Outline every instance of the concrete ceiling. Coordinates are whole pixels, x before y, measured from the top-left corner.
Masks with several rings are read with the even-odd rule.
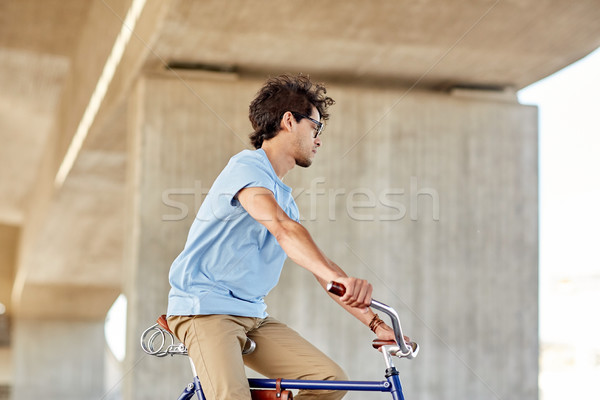
[[[184,61],[256,71],[298,71],[350,80],[377,79],[386,82],[418,83],[423,87],[459,85],[510,86],[518,89],[536,81],[577,60],[600,45],[599,37],[600,3],[596,1],[568,2],[563,1],[497,0],[446,1],[442,0],[399,1],[395,0],[362,2],[338,0],[324,2],[313,0],[276,2],[272,1],[250,2],[242,0],[228,1],[200,1],[178,0],[172,8],[151,54],[157,61]]]
[[[443,90],[455,87],[472,87],[489,90],[520,89],[576,61],[600,46],[600,1],[518,0],[424,0],[334,1],[148,0],[90,133],[67,180],[60,190],[49,189],[57,170],[133,0],[7,0],[0,3],[0,217],[0,224],[18,226],[24,231],[16,280],[19,293],[28,293],[28,288],[54,284],[61,290],[67,285],[79,288],[96,285],[100,297],[118,292],[121,247],[118,240],[122,227],[122,211],[125,179],[125,115],[123,103],[136,77],[145,71],[165,69],[166,65],[264,76],[284,72],[304,72],[327,81],[340,81],[356,84],[380,84]],[[45,196],[45,207],[31,203]],[[33,267],[45,263],[45,270]]]

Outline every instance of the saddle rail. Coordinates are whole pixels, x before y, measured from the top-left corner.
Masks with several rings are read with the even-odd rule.
[[[157,319],[157,323],[151,326],[144,331],[141,336],[140,343],[143,350],[147,354],[159,357],[163,357],[169,355],[188,355],[187,349],[183,343],[177,343],[175,338],[168,326],[166,319],[166,315],[162,315]]]

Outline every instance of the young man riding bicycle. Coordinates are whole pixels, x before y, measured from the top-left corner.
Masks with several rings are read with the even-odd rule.
[[[344,297],[331,296],[341,306],[374,331],[379,339],[394,340],[393,330],[379,319],[368,307],[371,301],[372,286],[366,281],[348,276],[318,248],[308,232],[299,222],[299,213],[290,188],[281,180],[295,166],[307,167],[311,165],[321,144],[322,121],[328,120],[327,108],[334,103],[322,85],[312,83],[307,77],[282,75],[267,81],[250,105],[249,118],[255,131],[249,136],[256,150],[245,150],[232,157],[211,188],[191,227],[184,250],[174,261],[169,274],[171,289],[169,295],[168,326],[186,346],[195,366],[206,397],[210,400],[249,400],[250,393],[244,365],[268,377],[289,379],[342,380],[348,379],[340,367],[289,327],[267,315],[264,297],[277,284],[285,259],[289,257],[314,275],[324,289],[329,281],[341,282],[347,289]],[[340,399],[344,393],[337,391],[300,391],[296,399]],[[252,354],[241,355],[247,337],[253,339],[258,346]]]

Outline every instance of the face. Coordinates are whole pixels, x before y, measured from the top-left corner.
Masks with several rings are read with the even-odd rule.
[[[310,167],[318,149],[321,145],[321,137],[314,138],[316,127],[315,123],[306,118],[302,118],[297,124],[297,133],[295,137],[295,151],[296,155],[295,157],[296,165],[303,167]],[[316,107],[313,107],[311,112],[310,117],[318,121],[321,119]]]

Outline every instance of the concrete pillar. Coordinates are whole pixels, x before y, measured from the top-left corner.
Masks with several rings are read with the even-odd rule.
[[[419,359],[398,361],[407,397],[424,399],[485,398],[537,399],[537,122],[536,109],[503,100],[456,98],[443,93],[407,93],[402,89],[383,89],[347,86],[330,86],[328,91],[337,101],[323,136],[323,145],[311,169],[296,168],[285,180],[293,188],[305,224],[323,251],[351,274],[366,277],[375,284],[375,297],[399,309],[406,331],[423,345]],[[138,84],[130,109],[130,199],[126,291],[129,300],[126,399],[174,397],[187,380],[187,365],[185,360],[148,359],[139,349],[139,334],[166,310],[169,265],[183,247],[187,231],[206,190],[233,154],[248,146],[247,107],[262,81],[188,76],[183,77],[148,76]],[[288,261],[280,284],[268,298],[270,314],[292,325],[341,364],[353,379],[383,379],[384,366],[379,354],[370,348],[371,333],[327,299],[308,272]],[[379,398],[375,395],[350,394],[348,399]]]
[[[297,200],[304,222],[326,254],[352,274],[370,279],[375,287],[374,297],[399,309],[406,332],[423,346],[419,359],[399,361],[407,398],[432,399],[536,399],[538,366],[537,193],[537,109],[502,100],[466,98],[437,93],[331,87],[329,91],[336,101],[315,165],[305,171],[295,170],[287,181],[297,192]],[[371,333],[328,303],[304,272],[289,265],[269,303],[271,313],[287,321],[325,348],[345,367],[352,378],[381,379],[381,357],[369,349]],[[371,398],[367,394],[347,398]]]
[[[104,392],[104,374],[103,363],[105,343],[104,338],[103,321],[57,320],[23,319],[17,318],[13,324],[13,342],[14,384],[12,391],[12,399],[18,400],[51,399],[71,400],[100,398]]]
[[[0,400],[5,400],[9,398],[9,394],[13,385],[13,370],[11,340],[11,335],[10,331],[12,307],[11,300],[12,283],[14,278],[17,256],[17,250],[19,239],[20,229],[14,226],[9,226],[0,224]]]
[[[247,101],[255,87],[246,85],[247,90],[240,89],[236,82],[219,80],[215,81],[183,81],[158,75],[141,79],[134,92],[130,106],[128,203],[130,208],[126,241],[126,263],[125,294],[128,299],[127,351],[124,370],[129,371],[125,378],[124,399],[169,398],[176,396],[193,377],[186,358],[157,358],[145,355],[140,348],[139,339],[144,329],[154,323],[158,315],[166,313],[168,289],[168,271],[173,260],[182,249],[198,203],[201,199],[202,187],[207,189],[231,155],[245,148],[247,127],[240,123],[247,108]]]

